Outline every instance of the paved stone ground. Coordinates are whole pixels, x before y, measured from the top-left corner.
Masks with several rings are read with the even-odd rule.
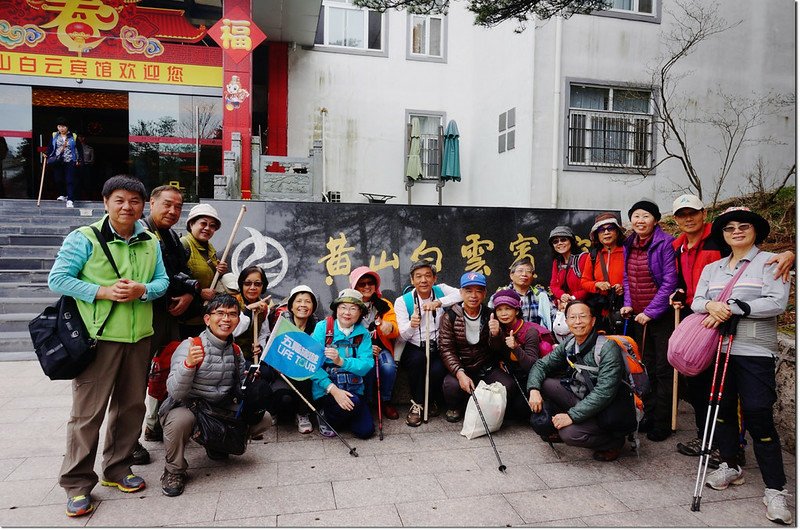
[[[150,465],[133,468],[148,482],[149,488],[131,495],[97,485],[92,495],[101,502],[92,516],[70,520],[64,515],[65,494],[56,482],[65,447],[64,432],[71,402],[69,382],[46,380],[36,362],[0,362],[0,526],[188,526],[193,527],[304,526],[424,526],[717,527],[773,527],[764,515],[763,486],[750,446],[747,453],[746,484],[720,492],[705,488],[701,512],[689,511],[698,460],[675,453],[674,442],[689,438],[693,421],[684,403],[679,418],[680,433],[664,442],[655,444],[642,437],[641,457],[631,453],[612,463],[594,462],[590,451],[557,445],[561,459],[525,425],[505,426],[494,438],[508,472],[502,475],[486,436],[469,441],[457,433],[461,426],[449,424],[440,417],[417,429],[407,427],[402,420],[385,422],[385,440],[348,440],[357,447],[360,458],[353,458],[337,439],[324,439],[316,432],[301,436],[292,425],[270,430],[263,442],[254,442],[245,454],[222,464],[209,460],[200,446],[189,449],[190,481],[183,496],[169,499],[161,494],[159,484],[164,453],[161,443],[145,443],[154,459]],[[790,492],[796,493],[796,460],[793,454],[784,453]]]

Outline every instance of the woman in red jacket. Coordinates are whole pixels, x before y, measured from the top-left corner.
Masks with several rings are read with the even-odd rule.
[[[597,215],[590,233],[590,239],[593,245],[588,258],[584,263],[581,276],[581,286],[587,292],[586,301],[598,316],[607,317],[622,307],[623,295],[624,257],[622,243],[624,239],[624,233],[619,222],[614,214],[608,212]],[[607,332],[617,332],[622,330],[614,330],[611,322],[603,318],[597,324]]]
[[[588,292],[581,286],[581,270],[585,264],[588,253],[580,251],[577,240],[571,228],[564,226],[557,226],[551,232],[548,240],[554,256],[550,283],[550,287],[559,309],[563,309],[567,302],[573,299],[583,300]]]

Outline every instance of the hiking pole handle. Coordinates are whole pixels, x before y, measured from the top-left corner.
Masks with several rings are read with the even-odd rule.
[[[246,206],[242,204],[240,211],[230,235],[222,256],[220,261],[225,262],[231,247],[237,231],[242,221],[244,215],[246,211]],[[219,271],[215,271],[210,287],[213,291],[219,278]]]

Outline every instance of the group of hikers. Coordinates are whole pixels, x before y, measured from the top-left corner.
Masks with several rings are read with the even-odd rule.
[[[666,353],[676,314],[705,313],[704,326],[712,329],[738,317],[738,334],[732,346],[710,459],[706,485],[717,490],[744,483],[740,428],[748,430],[765,487],[764,501],[770,521],[791,524],[781,449],[771,410],[776,400],[777,317],[786,309],[794,253],[775,254],[758,249],[771,229],[764,218],[744,207],[731,207],[709,223],[702,200],[690,194],[676,198],[672,212],[681,232],[677,240],[661,229],[658,204],[643,198],[627,211],[633,232],[626,236],[620,218],[610,212],[597,215],[590,232],[591,249],[583,252],[570,226],[553,227],[548,240],[553,256],[550,285],[534,284],[534,262],[526,256],[509,265],[509,282],[491,291],[483,273],[464,272],[457,288],[437,282],[437,268],[429,261],[414,262],[409,271],[410,288],[392,302],[382,296],[380,274],[366,266],[355,268],[324,319],[318,297],[308,285],[294,285],[285,301],[271,302],[267,274],[257,266],[247,267],[234,279],[210,241],[222,222],[215,208],[205,203],[191,208],[183,238],[172,229],[181,217],[183,199],[179,188],[160,185],[149,194],[150,214],[142,218],[148,195],[140,180],[122,174],[105,181],[102,193],[107,213],[101,220],[66,236],[48,279],[52,291],[74,297],[89,333],[98,339],[96,359],[73,382],[73,401],[59,483],[67,492],[67,516],[83,516],[95,510],[91,493],[98,481],[94,468],[101,423],[107,421],[101,485],[135,493],[146,486],[131,466],[148,464],[151,456],[139,441],[145,419],[144,439],[165,443],[165,464],[160,486],[167,497],[181,495],[187,482],[187,446],[198,430],[198,404],[231,412],[240,410],[242,381],[257,379],[261,404],[248,418],[248,438],[259,439],[272,424],[294,423],[300,433],[331,437],[346,429],[361,440],[375,435],[374,402],[379,422],[401,418],[393,394],[398,368],[406,371],[411,399],[404,423],[413,428],[442,413],[447,422],[462,422],[466,405],[480,381],[505,387],[507,399],[504,422],[530,423],[544,441],[589,448],[597,461],[618,459],[634,430],[656,443],[670,438],[674,372]],[[324,347],[324,361],[308,380],[291,380],[261,360],[271,330],[278,325],[285,318]],[[693,408],[698,437],[676,444],[680,454],[701,456],[713,366],[685,380],[685,397]],[[636,411],[626,363],[617,339],[630,336],[646,367],[650,390],[642,395],[642,412],[630,427],[621,427],[614,410]],[[173,344],[165,398],[145,397],[152,358]],[[206,445],[208,458],[226,460],[229,453]],[[717,299],[733,277],[729,298]]]

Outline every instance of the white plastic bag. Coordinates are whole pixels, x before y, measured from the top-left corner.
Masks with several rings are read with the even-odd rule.
[[[500,429],[503,421],[507,403],[507,395],[506,388],[499,382],[494,382],[489,386],[481,379],[474,391],[482,412],[490,431],[495,432]],[[470,440],[487,434],[474,401],[471,396],[466,408],[463,427],[460,434]]]

